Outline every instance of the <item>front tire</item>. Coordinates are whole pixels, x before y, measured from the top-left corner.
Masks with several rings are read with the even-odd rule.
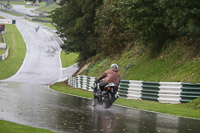
[[[107,109],[111,107],[112,105],[112,100],[111,102],[112,97],[110,93],[108,93],[104,98],[103,103],[103,107]]]
[[[92,106],[94,106],[98,105],[98,100],[95,96],[92,101]]]

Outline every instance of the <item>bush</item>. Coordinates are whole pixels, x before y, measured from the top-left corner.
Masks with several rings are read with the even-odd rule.
[[[183,0],[179,1],[167,0],[125,0],[127,1],[121,0],[116,0],[114,8],[120,15],[121,21],[126,24],[126,29],[134,35],[136,39],[148,45],[152,43],[154,44],[154,47],[162,47],[166,40],[176,38],[182,36],[200,36],[200,1],[192,0]]]
[[[195,109],[200,109],[200,97],[197,98],[192,101],[188,103],[187,104],[188,107]]]
[[[96,14],[95,29],[96,33],[98,36],[98,52],[100,53],[104,53],[104,55],[108,55],[119,54],[126,45],[128,41],[127,41],[130,34],[127,33],[125,29],[125,23],[122,23],[122,22],[118,13],[114,10],[113,11],[113,6],[114,0],[105,0],[104,3],[104,5],[99,8],[98,9]]]

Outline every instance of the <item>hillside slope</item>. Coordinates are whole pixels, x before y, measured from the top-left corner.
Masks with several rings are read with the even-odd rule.
[[[85,75],[98,77],[102,73],[109,68],[110,64],[117,63],[119,67],[122,79],[131,80],[153,81],[174,82],[188,82],[195,83],[200,82],[200,48],[192,42],[184,42],[184,40],[175,40],[177,41],[166,42],[163,47],[159,55],[155,57],[152,57],[152,48],[144,48],[144,46],[139,44],[134,45],[132,48],[127,48],[120,56],[112,57],[101,57],[99,54],[88,61],[90,64],[88,68],[81,73],[81,74]]]

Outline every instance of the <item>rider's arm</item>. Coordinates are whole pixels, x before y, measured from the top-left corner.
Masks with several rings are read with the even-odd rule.
[[[99,80],[99,81],[103,79],[107,76],[107,73],[105,71],[100,77],[99,76],[97,80]]]

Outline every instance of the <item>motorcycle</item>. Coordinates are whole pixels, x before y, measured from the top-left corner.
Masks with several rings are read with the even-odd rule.
[[[99,85],[100,84],[99,82],[95,82],[94,85],[93,90],[94,88],[94,96],[92,104],[94,106],[99,105],[103,105],[103,107],[107,109],[111,107],[112,105],[117,99],[119,97],[118,92],[118,85],[114,84],[115,83],[110,83],[106,85],[103,89],[102,91]]]

